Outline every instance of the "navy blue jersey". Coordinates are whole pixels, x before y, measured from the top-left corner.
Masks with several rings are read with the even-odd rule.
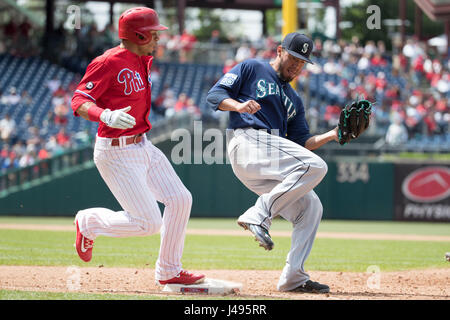
[[[257,129],[267,129],[270,133],[272,129],[278,129],[279,135],[304,146],[306,141],[312,136],[305,118],[305,112],[302,100],[289,83],[281,80],[271,65],[267,61],[255,59],[249,59],[237,65],[224,75],[208,92],[207,101],[208,106],[216,110],[222,101],[227,98],[231,98],[242,103],[249,100],[254,100],[260,104],[261,108],[256,114],[230,112],[229,128],[233,129],[251,127]]]

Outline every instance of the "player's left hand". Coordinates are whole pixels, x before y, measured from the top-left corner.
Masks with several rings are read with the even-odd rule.
[[[133,127],[136,123],[135,118],[127,113],[131,108],[129,105],[128,107],[112,111],[109,109],[105,109],[100,116],[100,120],[108,126],[112,128],[121,129],[128,129]]]

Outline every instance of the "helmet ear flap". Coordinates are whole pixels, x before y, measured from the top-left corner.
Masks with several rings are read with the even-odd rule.
[[[152,40],[152,36],[151,32],[147,32],[143,33],[139,32],[136,31],[135,33],[136,39],[140,40],[138,41],[140,45],[146,44],[150,42]]]
[[[137,33],[135,33],[137,37],[141,40],[144,40],[145,38],[143,35],[136,32]]]

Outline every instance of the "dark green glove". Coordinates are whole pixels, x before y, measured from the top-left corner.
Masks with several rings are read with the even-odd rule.
[[[358,138],[368,127],[370,123],[370,118],[372,106],[372,103],[364,99],[353,101],[353,102],[342,109],[341,112],[338,125],[339,142],[342,146],[350,141],[350,140]]]

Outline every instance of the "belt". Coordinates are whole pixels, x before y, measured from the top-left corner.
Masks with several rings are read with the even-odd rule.
[[[142,133],[131,137],[126,138],[124,144],[127,145],[132,144],[136,144],[141,142],[143,138],[143,134]],[[120,139],[116,138],[115,138],[111,140],[111,146],[120,146]]]

